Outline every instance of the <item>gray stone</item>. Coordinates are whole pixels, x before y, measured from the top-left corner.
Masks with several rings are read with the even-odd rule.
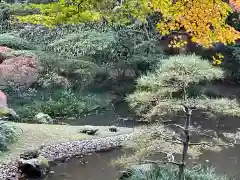
[[[53,171],[49,171],[49,174],[55,174],[55,171],[51,170]]]
[[[27,159],[29,160],[21,159],[18,162],[18,170],[20,170],[24,176],[24,177],[29,178],[37,178],[44,177],[46,174],[49,168],[49,163],[47,159],[43,157],[37,157],[39,158]]]
[[[110,132],[117,132],[118,130],[116,126],[110,126],[109,129]]]
[[[98,132],[98,128],[96,128],[92,126],[83,126],[79,131],[80,133],[84,133],[90,135],[94,135]]]
[[[38,150],[34,149],[35,150],[28,150],[21,154],[20,153],[20,158],[23,159],[27,160],[30,159],[37,158],[38,157],[40,152]]]

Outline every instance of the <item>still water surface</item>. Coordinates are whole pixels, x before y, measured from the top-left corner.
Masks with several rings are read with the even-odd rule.
[[[83,164],[82,163],[82,158],[78,158],[76,157],[71,159],[67,162],[65,163],[61,163],[53,167],[55,174],[51,175],[48,176],[47,180],[115,180],[119,177],[120,173],[119,174],[120,169],[112,165],[112,160],[116,159],[118,157],[124,153],[119,150],[112,150],[114,151],[100,153],[89,156],[85,156],[83,160],[89,163]]]
[[[89,156],[84,156],[84,160],[88,162],[87,164],[81,164],[82,159],[76,157],[69,160],[68,162],[59,164],[53,167],[55,174],[48,176],[47,180],[116,180],[120,175],[119,170],[123,170],[118,167],[115,167],[110,164],[113,162],[111,161],[124,154],[121,150],[114,150],[110,152],[99,153]],[[202,155],[198,161],[199,163],[213,165],[216,167],[217,172],[222,173],[227,173],[231,177],[236,177],[236,180],[240,180],[240,159],[239,154],[240,150],[240,146],[236,146],[235,148],[231,148],[227,150],[223,150],[223,151],[219,153],[207,152]],[[211,162],[207,163],[204,161],[208,160]]]
[[[54,167],[55,174],[48,176],[47,180],[115,180],[119,177],[119,173],[120,169],[111,165],[112,161],[123,154],[123,152],[119,150],[114,150],[114,151],[96,154],[95,155],[87,156],[83,159],[89,163],[83,165],[80,161],[82,160],[75,157],[65,163],[61,163]],[[213,165],[219,173],[227,173],[231,177],[236,177],[236,180],[240,180],[240,145],[238,145],[233,148],[230,148],[217,153],[215,152],[205,152],[200,158],[196,163],[206,164],[205,160],[209,160],[209,165]],[[135,126],[139,124],[132,121],[123,121],[119,119],[127,118],[134,119],[136,118],[133,113],[131,113],[125,104],[121,104],[113,111],[105,111],[100,114],[87,116],[73,122],[72,125],[82,125],[86,124],[93,125],[105,125],[130,126]],[[213,120],[208,119],[203,113],[203,115],[196,112],[194,114],[193,123],[196,127],[199,125],[206,129],[216,129],[217,126],[219,132],[236,132],[236,129],[240,127],[240,120],[235,118],[231,118],[225,117]],[[175,122],[179,124],[183,123],[183,118],[177,118]]]

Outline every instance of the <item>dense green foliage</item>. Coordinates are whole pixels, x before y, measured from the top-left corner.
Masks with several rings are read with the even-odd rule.
[[[224,77],[224,71],[219,67],[212,66],[209,61],[205,60],[200,57],[193,54],[194,55],[177,55],[161,61],[154,71],[148,73],[137,79],[137,88],[134,93],[130,94],[127,99],[133,109],[140,115],[149,120],[165,120],[166,116],[181,116],[181,112],[187,113],[184,116],[194,118],[194,112],[187,109],[191,107],[197,110],[204,110],[205,115],[207,114],[223,116],[234,116],[239,117],[240,106],[237,99],[232,99],[213,97],[200,89],[202,86]],[[220,136],[216,135],[208,135],[206,130],[199,127],[195,128],[190,119],[191,118],[186,118],[185,127],[178,124],[172,124],[172,126],[177,127],[186,134],[184,138],[179,131],[171,129],[161,124],[157,124],[152,126],[147,126],[142,128],[133,135],[132,141],[132,145],[134,152],[132,156],[125,156],[117,162],[120,164],[126,165],[145,162],[152,155],[158,153],[165,154],[169,161],[168,155],[172,156],[173,162],[177,162],[174,157],[176,154],[180,154],[184,157],[188,156],[198,156],[204,149],[213,150],[221,150],[220,143],[223,147],[228,145],[228,141]],[[193,141],[190,134],[193,131],[197,132],[198,136],[198,142],[194,145],[189,145]],[[209,177],[196,175],[195,177],[187,177],[190,179],[206,179]],[[183,179],[175,174],[168,179]],[[182,178],[183,173],[179,164],[179,169],[178,173]],[[179,163],[186,163],[188,159],[184,159]],[[156,177],[161,179],[162,174],[158,174]],[[170,174],[165,174],[167,180],[169,175]],[[192,129],[187,129],[189,125]],[[188,176],[187,172],[183,175]]]
[[[194,105],[200,109],[206,109],[212,113],[218,113],[226,115],[237,116],[240,108],[236,100],[220,99],[214,99],[211,97],[206,96],[206,93],[201,91],[201,83],[208,82],[218,79],[222,79],[224,76],[224,71],[218,67],[214,67],[206,60],[201,59],[199,56],[191,55],[187,56],[173,56],[159,64],[155,71],[141,77],[137,81],[137,90],[133,94],[129,95],[127,99],[131,106],[131,107],[135,109],[137,113],[145,117],[150,118],[156,116],[169,115],[177,112],[181,109],[181,105],[184,101]]]
[[[9,145],[17,140],[17,131],[14,126],[12,126],[2,122],[0,122],[0,152],[8,150],[8,145]]]
[[[239,70],[240,62],[240,47],[239,45],[235,45],[233,46],[229,46],[224,49],[226,54],[227,54],[226,58],[224,62],[223,67],[226,68],[229,73],[229,76],[233,78],[234,80],[239,81],[240,79],[240,68]]]
[[[95,94],[83,93],[75,92],[70,89],[54,89],[52,88],[48,90],[42,90],[26,89],[12,86],[6,87],[6,86],[2,88],[7,94],[9,98],[10,103],[22,119],[22,121],[31,121],[34,115],[41,112],[45,113],[49,115],[53,118],[58,118],[71,117],[75,118],[83,114],[83,113],[87,113],[100,108],[105,108],[109,106],[111,101],[110,97],[102,94]]]
[[[25,50],[34,49],[34,46],[30,44],[29,43],[28,41],[24,40],[21,38],[11,34],[6,33],[4,34],[0,34],[0,45],[2,46],[6,46],[10,48],[22,50]]]
[[[138,170],[129,178],[125,180],[178,180],[178,170],[172,167],[165,166],[161,166],[149,172],[147,172]],[[226,176],[217,174],[214,169],[205,167],[203,168],[190,169],[186,169],[185,174],[185,180],[228,180],[230,179]]]
[[[153,68],[160,58],[165,57],[159,43],[156,39],[156,35],[154,33],[146,32],[139,26],[127,27],[113,27],[90,24],[90,25],[63,26],[50,30],[44,27],[38,26],[28,26],[18,31],[21,38],[37,46],[37,50],[31,51],[14,51],[10,54],[35,54],[44,67],[44,80],[48,74],[52,74],[53,73],[67,77],[74,85],[78,84],[82,87],[86,87],[93,82],[104,85],[118,84],[118,81],[125,78],[133,79],[140,73]],[[130,71],[130,75],[126,75],[126,70]]]
[[[42,99],[41,101],[37,101],[37,99],[32,103],[22,105],[24,106],[16,109],[21,116],[21,117],[25,118],[29,120],[32,116],[30,115],[33,115],[39,112],[42,112],[47,114],[54,118],[58,117],[59,118],[69,117],[76,118],[84,113],[87,113],[100,108],[105,108],[109,106],[110,102],[110,100],[105,97],[97,95],[92,94],[86,95],[82,95],[79,93],[74,93],[70,91],[61,91],[60,92],[54,91],[48,98],[45,93],[44,95],[39,98],[43,98]]]
[[[126,2],[122,2],[104,0],[100,2],[88,1],[80,2],[82,1],[74,2],[59,1],[51,3],[37,4],[30,4],[28,8],[39,9],[41,13],[32,15],[22,16],[17,17],[21,23],[24,22],[35,24],[43,24],[51,27],[55,25],[68,24],[78,24],[88,22],[95,22],[100,21],[104,19],[109,22],[113,22],[119,24],[126,24],[131,23],[137,18],[144,21],[150,9],[148,7],[148,2],[143,0],[140,1],[132,0]]]
[[[13,26],[14,30],[5,34],[1,34],[0,39],[0,45],[4,45],[14,49],[10,52],[6,53],[8,58],[21,55],[28,56],[32,56],[36,57],[41,67],[41,71],[38,81],[34,86],[34,90],[38,93],[41,91],[45,92],[55,88],[66,88],[71,90],[79,101],[84,104],[85,100],[81,91],[90,88],[95,89],[104,88],[103,92],[109,91],[113,94],[123,96],[127,93],[131,92],[134,87],[133,80],[141,73],[153,68],[158,61],[165,56],[161,46],[157,40],[157,34],[149,29],[143,29],[142,25],[124,26],[115,26],[96,24],[91,24],[73,25],[65,25],[56,27],[52,30],[42,26],[36,26],[28,24]],[[84,112],[99,106],[97,102],[92,108],[88,107],[84,109],[84,105],[77,103],[71,109],[61,113],[57,113],[56,103],[60,108],[69,103],[61,102],[51,94],[49,97],[50,101],[47,96],[42,103],[34,103],[19,107],[18,112],[25,117],[31,117],[34,113],[34,109],[42,110],[46,113],[50,113],[54,117],[68,114]],[[16,12],[19,7],[14,4],[10,6],[10,13]],[[69,100],[67,95],[65,102],[74,100]],[[102,107],[106,107],[106,103],[102,103]],[[49,111],[54,106],[55,110]],[[12,102],[14,105],[19,103]]]
[[[0,34],[5,32],[7,31],[10,24],[9,25],[10,21],[9,23],[10,17],[10,9],[8,5],[4,3],[0,3]]]

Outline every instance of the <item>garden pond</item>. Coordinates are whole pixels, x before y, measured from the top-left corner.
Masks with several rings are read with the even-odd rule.
[[[112,165],[112,161],[126,153],[119,149],[118,149],[108,152],[97,153],[90,156],[84,156],[84,165],[82,162],[83,159],[78,157],[74,157],[66,162],[60,163],[53,167],[54,174],[48,174],[47,180],[116,180],[120,175],[121,168],[116,166]],[[212,165],[216,168],[217,172],[222,173],[227,173],[231,177],[236,177],[236,179],[240,179],[240,145],[236,145],[235,147],[231,148],[225,149],[219,152],[213,152],[207,151],[202,154],[194,163],[193,160],[189,160],[190,166],[198,163]],[[104,111],[97,115],[93,114],[82,118],[73,122],[72,125],[84,125],[87,121],[87,124],[92,125],[102,125],[131,126],[138,126],[140,122],[136,122],[136,118],[133,113],[130,112],[126,106],[126,104],[120,104],[115,107],[115,111]],[[219,129],[219,131],[235,132],[238,126],[240,128],[240,123],[238,119],[232,119],[222,118],[218,120],[209,120],[202,118],[200,114],[196,113],[192,123],[195,125],[201,124],[202,127],[207,128],[214,128],[216,125]],[[183,123],[183,118],[177,120]]]

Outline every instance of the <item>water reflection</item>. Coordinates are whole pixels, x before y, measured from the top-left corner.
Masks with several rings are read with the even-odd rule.
[[[120,174],[120,172],[119,174],[120,168],[115,167],[111,165],[112,160],[116,159],[118,157],[124,153],[119,150],[114,150],[110,152],[104,152],[84,157],[84,161],[89,162],[85,164],[82,164],[82,159],[80,158],[74,158],[70,159],[67,163],[63,163],[59,164],[53,168],[55,172],[55,174],[51,175],[48,176],[47,180],[114,180],[118,178]]]
[[[67,162],[59,164],[53,168],[56,173],[48,176],[47,180],[114,180],[118,178],[120,174],[119,171],[122,170],[118,167],[111,166],[111,161],[123,155],[123,151],[118,150],[114,150],[110,152],[97,153],[93,155],[84,157],[84,161],[87,161],[88,163],[82,165],[82,158],[73,158]],[[217,172],[222,174],[227,173],[229,177],[236,177],[236,179],[240,179],[240,155],[239,157],[240,151],[240,145],[238,145],[233,148],[229,148],[224,150],[220,152],[205,152],[198,160],[194,162],[189,160],[190,164],[194,163],[198,163],[212,165],[216,168]],[[210,162],[206,162],[207,159]]]
[[[55,174],[49,175],[48,180],[112,180],[116,179],[119,175],[119,168],[111,166],[110,162],[118,157],[123,153],[118,150],[114,150],[114,151],[106,153],[102,153],[90,156],[84,158],[90,163],[82,165],[79,158],[74,158],[66,163],[60,164],[54,168]],[[240,162],[239,164],[240,156],[240,145],[238,145],[233,148],[226,149],[219,152],[205,152],[196,163],[192,161],[193,164],[197,163],[206,164],[205,160],[209,160],[209,165],[213,165],[219,173],[227,173],[231,177],[235,176],[237,180],[240,179]],[[122,118],[136,119],[136,116],[131,112],[127,106],[123,103],[115,107],[115,111],[110,110],[100,114],[95,114],[79,119],[71,123],[74,125],[83,125],[87,124],[96,125],[110,125],[127,126],[129,127],[139,125],[133,121],[126,125],[126,122],[118,121],[119,117]],[[239,119],[230,117],[225,117],[214,119],[209,119],[206,115],[199,112],[194,112],[193,121],[193,126],[200,126],[204,129],[208,129],[215,130],[219,132],[228,132],[235,133],[236,129],[240,127],[240,123]],[[177,117],[170,123],[183,124],[184,122],[184,117]]]
[[[217,172],[222,173],[227,173],[229,177],[235,177],[236,179],[236,180],[240,179],[240,170],[239,172],[240,166],[240,145],[236,145],[235,147],[222,150],[222,151],[215,153],[217,152],[206,152],[200,156],[200,158],[198,162],[202,164],[205,163],[205,160],[209,160],[211,165],[212,165],[216,168]]]

